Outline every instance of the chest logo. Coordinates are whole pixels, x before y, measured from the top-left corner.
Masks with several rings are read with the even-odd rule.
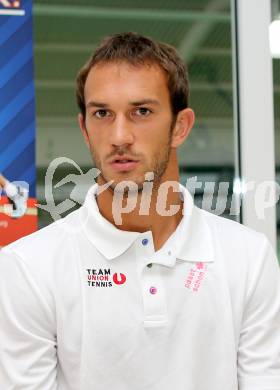
[[[121,272],[119,277],[117,273],[114,273],[113,278],[114,283],[117,284],[121,284],[125,283],[126,279],[126,276],[122,273]]]
[[[121,273],[112,273],[110,268],[105,269],[99,268],[100,269],[96,269],[92,268],[94,269],[87,269],[87,280],[88,286],[93,287],[112,287],[115,285],[120,285],[125,283],[126,282],[126,278],[125,274]]]
[[[196,292],[200,289],[202,282],[205,277],[207,270],[207,266],[204,262],[199,262],[195,264],[195,267],[192,267],[189,272],[186,279],[185,283],[185,287],[194,292]]]

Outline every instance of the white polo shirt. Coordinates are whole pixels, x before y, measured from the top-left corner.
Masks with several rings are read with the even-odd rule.
[[[235,222],[213,215],[194,206],[192,197],[184,187],[180,186],[184,199],[184,217],[174,233],[160,250],[155,253],[151,230],[144,233],[121,231],[100,215],[94,194],[98,188],[96,184],[89,190],[84,206],[63,219],[2,249],[0,255],[0,390],[197,390],[280,390],[280,274],[277,259],[265,236]]]

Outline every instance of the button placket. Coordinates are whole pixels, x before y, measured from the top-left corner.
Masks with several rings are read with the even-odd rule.
[[[142,262],[142,269],[140,273],[141,286],[142,286],[143,303],[144,327],[150,327],[166,325],[167,323],[167,310],[165,294],[165,290],[161,273],[161,265],[154,263],[153,258],[155,255],[152,234],[151,231],[142,236],[142,237],[138,244],[142,247],[141,251],[143,256],[141,256],[144,264]],[[150,258],[150,262],[148,262]]]
[[[144,326],[157,326],[162,325],[167,323],[167,310],[165,294],[165,290],[161,274],[160,265],[154,266],[150,269],[146,267],[143,271],[142,276],[142,286],[144,313]]]

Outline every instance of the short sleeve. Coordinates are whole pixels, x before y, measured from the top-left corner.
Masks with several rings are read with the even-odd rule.
[[[246,304],[244,308],[242,326],[240,334],[238,353],[238,372],[239,390],[280,390],[280,272],[278,262],[275,253],[266,238],[259,251],[259,256],[252,259],[248,278],[248,288],[246,300]]]
[[[11,251],[5,248],[0,251],[0,389],[27,390],[57,390],[56,371],[57,362],[56,351],[56,336],[55,336],[53,315],[49,307],[40,290],[40,286],[36,282],[30,272],[25,262]]]

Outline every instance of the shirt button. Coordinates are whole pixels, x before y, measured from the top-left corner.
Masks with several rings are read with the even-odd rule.
[[[149,290],[151,294],[156,294],[157,292],[157,291],[156,287],[150,287],[150,290]]]
[[[148,243],[148,239],[146,238],[142,240],[142,245],[147,245]]]
[[[147,267],[151,268],[153,264],[152,263],[148,263],[150,264],[147,264]]]

